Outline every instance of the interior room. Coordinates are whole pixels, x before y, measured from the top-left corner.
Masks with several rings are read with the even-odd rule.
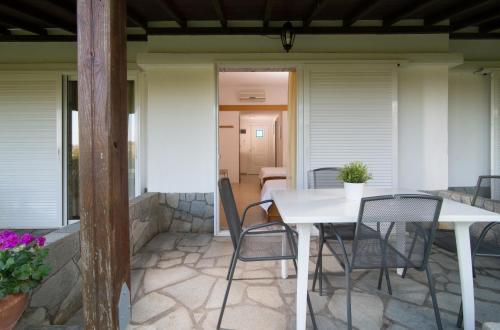
[[[285,189],[287,185],[287,169],[289,154],[289,122],[288,111],[289,79],[290,73],[286,71],[237,71],[219,72],[219,140],[218,157],[219,177],[229,177],[233,188],[234,195],[240,214],[243,214],[245,207],[250,204],[270,199],[272,190]],[[245,225],[257,224],[276,219],[277,213],[272,203],[263,203],[248,210],[245,219]],[[224,231],[228,227],[222,209],[220,213],[220,229]]]

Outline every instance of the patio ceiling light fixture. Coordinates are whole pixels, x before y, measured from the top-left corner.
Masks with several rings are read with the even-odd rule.
[[[292,24],[288,20],[282,27],[281,34],[280,34],[283,47],[287,53],[290,51],[293,46],[294,41],[295,37],[295,33]]]

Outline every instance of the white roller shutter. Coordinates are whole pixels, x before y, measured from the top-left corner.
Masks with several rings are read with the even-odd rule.
[[[500,112],[500,71],[495,71],[492,73],[491,84],[491,108],[492,118],[491,116],[493,122],[491,136],[492,140],[491,147],[492,154],[491,161],[491,171],[493,175],[500,175]]]
[[[58,153],[58,140],[57,120],[60,107],[60,82],[55,75],[2,75],[0,77],[0,228],[49,228],[61,226],[61,184],[60,165]]]
[[[306,131],[305,148],[307,154],[305,164],[306,170],[323,167],[341,166],[352,161],[362,161],[367,165],[373,178],[368,185],[382,187],[391,187],[397,184],[396,179],[395,153],[397,145],[397,132],[395,124],[397,107],[396,101],[395,69],[394,65],[377,65],[362,67],[351,65],[331,65],[327,66],[311,65],[306,70],[305,83],[306,120],[308,124]]]

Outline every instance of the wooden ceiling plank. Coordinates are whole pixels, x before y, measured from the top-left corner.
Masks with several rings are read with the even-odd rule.
[[[264,28],[267,28],[269,25],[269,23],[271,16],[273,4],[273,0],[266,0],[265,8],[264,11],[264,15],[263,24]]]
[[[407,18],[424,9],[437,0],[422,0],[416,2],[410,6],[407,7],[402,10],[394,15],[384,19],[383,24],[385,27],[391,26],[396,23],[403,19]]]
[[[314,18],[315,17],[325,8],[329,1],[330,0],[318,0],[314,2],[316,3],[315,4],[309,13],[304,19],[303,21],[303,25],[304,27],[308,27],[312,22]]]
[[[488,10],[488,11],[478,15],[461,20],[457,22],[452,22],[450,25],[450,30],[453,32],[471,26],[479,26],[494,20],[500,17],[500,6],[499,8],[493,9]]]
[[[76,34],[76,24],[67,21],[47,12],[42,12],[37,8],[21,3],[17,2],[11,3],[3,3],[2,5],[22,15],[25,15],[43,22],[46,24],[54,26],[64,30],[71,33]]]
[[[178,25],[182,28],[186,28],[187,27],[187,23],[186,19],[182,16],[172,3],[170,0],[156,0],[156,1],[163,11],[175,21],[176,21]]]
[[[0,22],[16,28],[19,28],[24,30],[35,34],[44,36],[47,35],[47,31],[43,27],[24,21],[26,20],[19,19],[10,15],[6,15],[2,13],[0,13]]]
[[[371,13],[376,6],[380,4],[384,0],[370,0],[364,2],[357,7],[348,17],[343,20],[343,24],[346,28],[352,25],[357,21],[365,17],[370,13]]]
[[[477,0],[473,1],[466,1],[460,4],[456,5],[438,13],[435,15],[424,18],[424,24],[428,26],[436,24],[444,20],[449,19],[452,17],[463,14],[469,11],[479,7],[485,4],[489,0]]]
[[[127,16],[130,21],[134,24],[144,29],[145,30],[147,30],[147,20],[145,19],[140,15],[132,8],[129,7],[131,6],[127,6]]]
[[[221,2],[220,0],[212,0],[212,6],[219,20],[221,25],[223,28],[227,28],[227,20],[224,13]]]

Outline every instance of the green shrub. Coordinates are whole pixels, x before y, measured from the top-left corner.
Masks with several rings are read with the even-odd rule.
[[[373,178],[371,176],[368,172],[368,169],[366,165],[358,161],[354,161],[344,166],[341,170],[338,176],[338,179],[344,182],[349,183],[364,183]]]

